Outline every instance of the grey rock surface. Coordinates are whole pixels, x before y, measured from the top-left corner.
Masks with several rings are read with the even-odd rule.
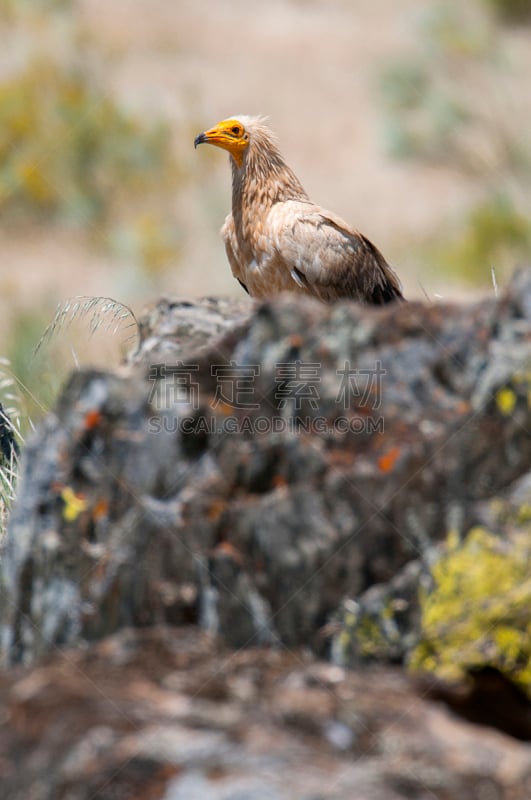
[[[385,584],[410,562],[421,560],[450,529],[465,531],[475,518],[477,507],[530,470],[531,272],[520,271],[502,297],[467,306],[404,304],[376,310],[345,302],[329,307],[287,296],[256,307],[207,300],[196,305],[164,301],[141,322],[141,345],[121,374],[86,371],[73,375],[55,410],[38,429],[25,450],[18,498],[2,554],[0,593],[1,638],[5,663],[30,663],[61,646],[97,640],[127,626],[196,623],[236,647],[270,643],[308,647],[321,654],[329,650],[327,626],[346,598],[356,598],[377,584]]]
[[[138,348],[116,372],[82,371],[72,376],[53,413],[46,418],[24,449],[17,500],[2,549],[0,568],[0,635],[4,670],[0,672],[0,795],[4,800],[298,800],[528,800],[531,787],[531,700],[495,663],[474,664],[460,684],[450,686],[431,676],[412,681],[400,667],[418,642],[421,625],[420,588],[430,589],[430,570],[450,529],[455,537],[477,524],[520,540],[529,529],[531,446],[531,272],[521,271],[501,297],[465,307],[410,304],[372,310],[345,303],[331,307],[287,297],[261,305],[209,299],[199,302],[164,299],[141,319]]]
[[[6,718],[0,722],[0,776],[5,800],[196,800],[443,800],[528,799],[531,788],[531,747],[501,733],[461,721],[440,704],[429,701],[398,671],[380,668],[351,672],[311,659],[301,650],[277,652],[269,648],[226,651],[204,633],[190,627],[125,630],[87,649],[59,651],[33,670],[19,668],[1,676],[0,703]]]

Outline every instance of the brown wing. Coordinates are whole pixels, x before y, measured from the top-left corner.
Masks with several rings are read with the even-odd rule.
[[[350,228],[341,218],[310,203],[289,201],[274,205],[268,217],[268,227],[278,255],[296,283],[321,299],[328,302],[341,298],[349,298],[372,304],[383,304],[402,297],[401,287],[397,276],[376,247],[360,233]]]
[[[227,257],[233,274],[248,294],[248,290],[244,282],[245,278],[245,266],[242,262],[240,255],[235,229],[234,222],[232,214],[228,214],[221,229],[221,235],[224,241]]]

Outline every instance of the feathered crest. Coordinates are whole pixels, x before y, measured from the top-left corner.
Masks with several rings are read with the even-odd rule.
[[[266,127],[269,131],[269,123],[270,117],[265,115],[250,115],[244,114],[240,115],[236,114],[230,117],[230,119],[238,120],[246,127]]]
[[[252,135],[256,133],[270,141],[275,147],[278,147],[278,139],[276,135],[269,126],[270,117],[263,115],[234,115],[233,119],[240,121],[248,132]]]

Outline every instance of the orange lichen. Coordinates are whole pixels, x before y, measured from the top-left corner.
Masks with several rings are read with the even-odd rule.
[[[228,557],[240,566],[243,564],[243,558],[242,554],[234,545],[227,541],[222,541],[214,548],[213,553],[216,557],[222,555]]]
[[[86,430],[92,430],[100,424],[102,420],[102,415],[100,411],[95,409],[89,411],[85,414],[84,421],[84,426]]]
[[[386,473],[392,470],[400,454],[400,448],[395,446],[382,455],[378,460],[378,467],[381,471]]]
[[[107,500],[102,498],[98,500],[92,511],[92,516],[93,514],[94,519],[100,519],[108,516],[109,504]]]
[[[222,500],[216,500],[208,506],[207,515],[207,519],[211,522],[217,522],[221,517],[225,510],[227,506],[226,501]]]

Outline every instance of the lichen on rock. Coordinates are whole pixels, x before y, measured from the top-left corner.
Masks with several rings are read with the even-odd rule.
[[[444,551],[431,570],[434,585],[428,590],[420,589],[420,640],[409,659],[410,669],[427,671],[448,682],[463,681],[469,671],[487,666],[496,669],[518,685],[531,697],[531,579],[529,572],[531,553],[531,532],[529,526],[503,538],[481,527],[473,527],[462,540],[454,533],[449,536]]]

